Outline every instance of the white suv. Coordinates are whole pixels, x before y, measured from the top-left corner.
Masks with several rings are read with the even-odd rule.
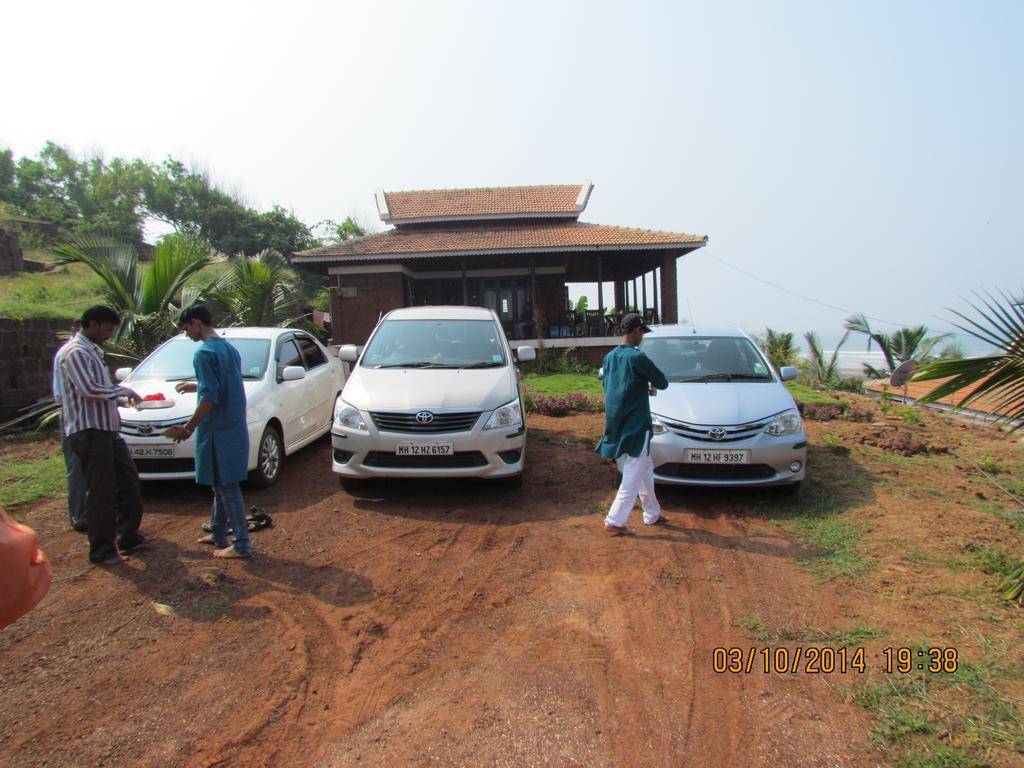
[[[333,469],[345,485],[371,477],[477,477],[503,479],[510,485],[518,484],[524,467],[526,424],[512,352],[496,314],[487,308],[448,306],[398,309],[387,314],[375,329],[360,356],[355,346],[342,346],[338,357],[355,363],[336,406],[332,431]],[[534,360],[533,347],[518,347],[519,361]]]

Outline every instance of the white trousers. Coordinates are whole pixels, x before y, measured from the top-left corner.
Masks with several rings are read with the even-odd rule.
[[[643,519],[645,524],[652,524],[658,520],[661,514],[661,508],[655,494],[654,469],[649,449],[650,433],[645,438],[644,449],[639,457],[625,456],[623,460],[621,484],[604,521],[606,525],[620,527],[625,526],[638,494],[643,508]]]

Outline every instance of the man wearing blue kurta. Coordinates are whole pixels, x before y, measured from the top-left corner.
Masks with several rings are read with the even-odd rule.
[[[605,398],[605,432],[595,450],[603,457],[615,460],[623,456],[621,484],[605,520],[605,530],[611,535],[630,535],[634,532],[625,526],[638,495],[642,501],[644,522],[647,526],[666,523],[655,494],[653,467],[650,452],[652,421],[648,397],[651,386],[664,390],[669,385],[665,374],[638,348],[644,333],[650,331],[639,314],[627,314],[622,321],[623,343],[607,354],[603,362],[603,382]]]
[[[212,486],[215,496],[211,521],[212,533],[208,540],[216,547],[214,556],[224,558],[250,558],[252,552],[240,482],[248,476],[249,439],[246,421],[246,401],[239,352],[215,332],[209,310],[202,306],[194,306],[182,313],[178,326],[194,341],[203,342],[192,358],[197,383],[180,382],[175,386],[178,393],[196,391],[199,395],[197,409],[187,424],[169,429],[166,434],[180,442],[195,433],[196,483]],[[227,544],[228,527],[234,532],[234,547]]]

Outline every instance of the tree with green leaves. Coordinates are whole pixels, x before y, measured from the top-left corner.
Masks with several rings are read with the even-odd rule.
[[[228,268],[218,277],[210,292],[210,297],[224,307],[228,313],[227,325],[262,326],[285,326],[294,324],[301,320],[297,276],[280,253],[272,250],[266,250],[252,256],[241,254],[230,262]]]
[[[971,358],[935,360],[920,369],[914,377],[914,381],[932,381],[949,377],[917,402],[933,402],[969,389],[960,399],[957,407],[965,407],[982,397],[993,398],[993,409],[1002,412],[1002,420],[1011,423],[1014,430],[1024,427],[1024,323],[1024,305],[998,290],[998,297],[988,293],[978,296],[981,306],[967,302],[974,311],[974,318],[951,308],[959,320],[953,323],[958,329],[995,348],[994,354]]]
[[[834,387],[838,380],[838,353],[848,338],[849,330],[844,335],[826,362],[821,342],[815,332],[811,331],[804,334],[808,345],[809,353],[809,369],[813,382],[824,389]]]
[[[793,345],[794,333],[777,331],[767,327],[764,335],[756,339],[768,357],[773,366],[777,369],[795,364],[799,354],[798,348]]]
[[[139,361],[162,341],[177,332],[177,319],[181,311],[202,298],[204,290],[196,278],[215,259],[208,245],[198,239],[181,235],[171,235],[162,239],[155,249],[152,262],[144,268],[140,264],[135,244],[114,238],[93,235],[74,238],[71,242],[54,248],[57,264],[84,264],[101,279],[105,303],[119,313],[121,322],[108,347],[114,355],[133,361]]]
[[[862,313],[847,318],[844,324],[847,331],[862,334],[868,337],[868,352],[873,342],[878,346],[885,359],[885,367],[879,368],[864,362],[863,367],[865,375],[874,379],[884,379],[889,377],[898,366],[911,360],[924,364],[933,359],[933,351],[936,346],[950,337],[948,332],[927,339],[928,329],[925,325],[901,328],[891,335],[878,332],[872,329],[867,316]]]

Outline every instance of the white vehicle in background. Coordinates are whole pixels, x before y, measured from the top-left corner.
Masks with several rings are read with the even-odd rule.
[[[650,398],[653,426],[651,451],[657,483],[716,486],[752,486],[781,485],[796,491],[806,472],[807,440],[797,405],[782,382],[795,378],[798,371],[789,365],[776,372],[766,356],[748,335],[736,328],[699,326],[667,325],[655,327],[643,337],[640,348],[668,378],[669,388]]]
[[[337,404],[332,432],[333,470],[347,486],[372,477],[474,477],[500,479],[513,486],[520,482],[525,460],[526,426],[512,351],[494,310],[460,306],[429,306],[393,310],[376,327],[360,356],[354,346],[340,347],[339,358],[355,363]],[[517,349],[519,361],[534,360],[534,348],[524,346]]]
[[[342,363],[308,332],[284,328],[231,327],[217,332],[239,352],[247,401],[247,422],[249,434],[249,482],[265,488],[277,480],[286,457],[330,431],[334,404],[345,383]],[[196,408],[196,393],[177,394],[174,387],[178,381],[195,380],[192,358],[199,345],[182,334],[165,342],[134,368],[121,368],[115,376],[144,398],[164,398],[143,404],[145,409],[121,407],[122,433],[142,480],[195,479],[194,438],[177,443],[161,435],[168,427],[187,423]]]

